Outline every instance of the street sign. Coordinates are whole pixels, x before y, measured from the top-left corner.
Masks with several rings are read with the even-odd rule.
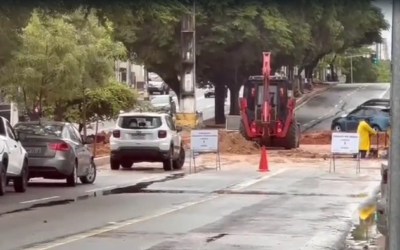
[[[205,153],[203,152],[217,153],[219,148],[219,141],[218,130],[192,130],[191,133],[191,150],[195,153]]]
[[[359,135],[356,133],[332,133],[331,152],[333,154],[358,154],[359,152]]]
[[[359,173],[360,171],[360,157],[359,150],[360,138],[358,133],[351,133],[336,132],[332,133],[331,150],[331,154],[332,156],[329,169],[330,172],[333,166],[333,170],[335,173],[336,165],[336,158],[341,155],[354,156],[356,156],[357,164],[356,168],[356,172]]]
[[[220,157],[219,146],[219,130],[191,130],[191,157],[190,164],[189,168],[191,173],[192,165],[192,160],[195,172],[196,170],[196,166],[195,155],[203,153],[215,153],[216,159],[216,170],[221,169]]]

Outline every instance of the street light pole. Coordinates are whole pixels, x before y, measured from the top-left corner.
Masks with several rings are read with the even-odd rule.
[[[392,24],[392,71],[391,94],[391,138],[389,161],[389,211],[388,215],[389,239],[389,250],[400,250],[400,239],[399,235],[400,229],[400,153],[400,84],[400,24],[400,1],[396,0],[393,0],[392,15],[393,15]]]

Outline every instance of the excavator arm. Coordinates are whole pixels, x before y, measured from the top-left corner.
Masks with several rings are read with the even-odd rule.
[[[262,120],[263,123],[269,123],[271,119],[270,114],[271,109],[270,98],[270,76],[271,68],[270,64],[271,56],[271,52],[263,52],[263,66],[262,70],[263,76],[264,86],[263,91],[264,91],[263,95]]]

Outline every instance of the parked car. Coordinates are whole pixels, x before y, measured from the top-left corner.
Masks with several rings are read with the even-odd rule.
[[[331,124],[331,129],[338,132],[342,131],[347,132],[353,132],[357,130],[358,125],[361,120],[366,118],[370,118],[372,127],[377,131],[385,131],[389,128],[390,120],[390,108],[383,106],[359,106],[348,114],[347,115],[343,115],[334,119]]]
[[[212,85],[208,85],[205,90],[204,95],[205,98],[215,97],[215,87]],[[228,94],[228,89],[229,88],[225,87],[225,98],[227,98]]]
[[[168,85],[165,82],[161,81],[149,81],[147,88],[148,93],[151,95],[156,92],[164,95],[165,94],[169,94],[170,89]]]
[[[0,155],[1,159],[0,170],[0,195],[5,195],[7,183],[11,180],[13,181],[14,189],[17,192],[25,192],[27,187],[28,179],[28,157],[26,151],[21,144],[17,135],[7,119],[0,117]]]
[[[23,122],[15,124],[15,128],[22,144],[28,153],[29,178],[41,177],[48,179],[66,179],[67,186],[76,186],[78,177],[83,184],[90,184],[94,183],[97,175],[96,168],[91,150],[85,145],[91,143],[90,139],[83,140],[79,132],[72,124],[64,122]]]
[[[213,85],[208,85],[205,90],[204,95],[205,98],[215,97],[215,89]]]
[[[110,156],[110,165],[112,170],[118,170],[121,166],[126,169],[131,168],[134,163],[141,162],[162,162],[165,171],[178,170],[183,167],[185,159],[185,152],[180,134],[181,128],[175,126],[175,123],[170,115],[163,113],[146,113],[135,112],[131,113],[124,113],[119,115],[116,126],[110,138],[111,155]]]
[[[177,110],[177,105],[176,103],[170,95],[156,95],[158,96],[153,96],[150,98],[150,102],[153,107],[156,108],[157,111],[162,111],[171,115],[175,115]]]
[[[371,99],[365,102],[360,105],[359,106],[359,107],[370,106],[384,106],[389,108],[390,106],[390,99],[378,98],[374,99]]]

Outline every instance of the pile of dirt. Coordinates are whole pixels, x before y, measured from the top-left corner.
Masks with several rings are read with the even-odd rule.
[[[328,159],[329,157],[329,153],[325,152],[313,152],[313,150],[311,150],[300,148],[296,148],[298,149],[286,150],[269,151],[272,152],[272,155],[276,155],[283,158],[298,158],[317,159]]]
[[[98,143],[96,145],[96,157],[109,156],[110,154],[110,144]],[[93,148],[93,145],[92,146]]]
[[[332,137],[331,131],[323,131],[325,132],[320,132],[303,134],[301,137],[300,144],[307,145],[322,145],[331,144],[331,135]]]
[[[247,141],[240,133],[236,132],[229,132],[221,130],[219,132],[219,139],[220,153],[236,154],[241,155],[246,155],[258,153],[260,152],[260,148],[258,144],[254,142],[250,141]]]

